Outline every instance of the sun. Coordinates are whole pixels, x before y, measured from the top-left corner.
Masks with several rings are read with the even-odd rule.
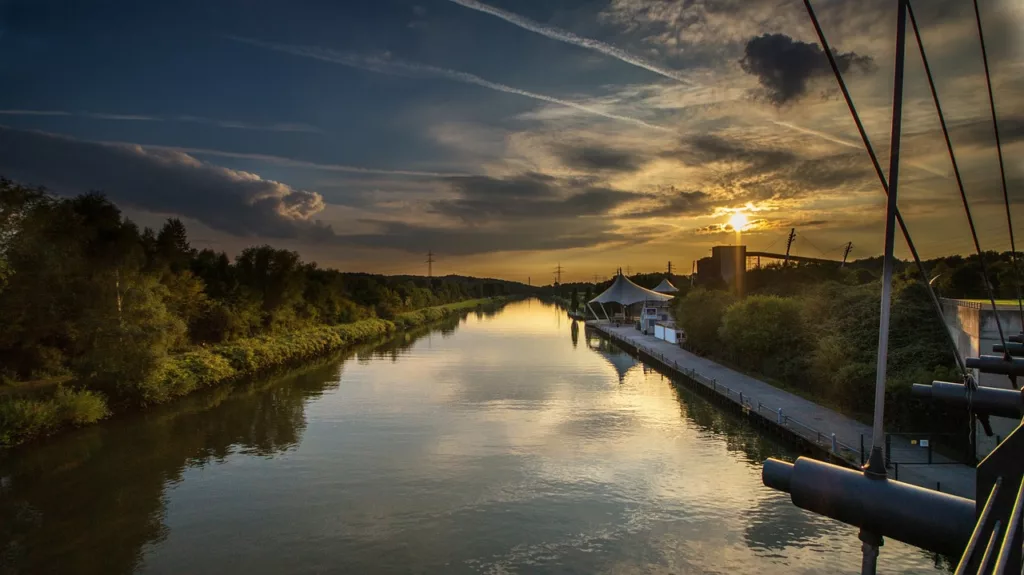
[[[728,221],[728,226],[732,228],[735,231],[739,232],[744,231],[749,224],[750,223],[747,215],[741,212],[736,212],[731,215]]]

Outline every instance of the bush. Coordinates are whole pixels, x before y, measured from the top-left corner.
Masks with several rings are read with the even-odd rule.
[[[805,329],[801,320],[801,305],[796,299],[773,296],[754,295],[729,306],[724,315],[720,335],[732,360],[745,367],[756,370],[770,377],[778,378],[791,383],[804,383],[804,366],[803,355],[806,350]]]
[[[676,320],[683,328],[686,334],[687,344],[693,348],[704,353],[710,353],[720,349],[721,343],[719,336],[719,330],[725,310],[734,300],[733,296],[727,292],[702,288],[697,288],[688,293],[685,297],[676,299],[673,308],[673,313]]]
[[[93,423],[105,417],[109,414],[104,398],[100,394],[86,390],[72,390],[59,385],[51,398],[17,398],[0,400],[0,446],[13,446],[35,438],[51,434],[64,427],[77,426]]]

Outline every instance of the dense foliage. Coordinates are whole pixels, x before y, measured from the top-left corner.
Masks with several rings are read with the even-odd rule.
[[[76,386],[98,391],[117,405],[157,403],[225,378],[327,350],[442,317],[450,312],[425,308],[523,292],[527,286],[510,282],[452,276],[437,278],[346,273],[303,262],[295,252],[265,246],[249,247],[232,259],[226,253],[191,248],[183,222],[171,218],[158,230],[140,229],[101,194],[92,193],[70,198],[58,197],[0,179],[0,354],[0,391],[31,389],[18,383],[31,380],[74,381]],[[55,421],[74,397],[86,403],[101,396],[69,388],[54,393],[51,385],[47,399],[4,400],[0,410],[0,427],[12,421]],[[19,434],[45,433],[48,424],[31,424]],[[92,418],[101,417],[105,409],[83,409]]]
[[[696,288],[674,302],[674,314],[687,333],[689,347],[859,416],[870,412],[873,401],[878,334],[880,282],[867,264],[859,262],[845,268],[815,264],[752,270],[747,279],[753,292],[740,300],[724,291]],[[909,396],[911,383],[936,380],[959,381],[944,328],[914,267],[904,264],[894,279],[887,379],[887,418],[900,428],[953,430],[966,421],[965,415]],[[974,258],[952,257],[925,262],[942,297],[975,298],[985,293]],[[1001,278],[997,288],[1003,297],[1016,291],[1009,275],[1009,254],[987,254]]]

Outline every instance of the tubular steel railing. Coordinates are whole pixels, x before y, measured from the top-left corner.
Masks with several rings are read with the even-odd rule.
[[[600,330],[612,339],[658,360],[663,364],[674,369],[689,379],[738,404],[744,409],[754,412],[763,418],[787,429],[799,437],[824,449],[853,465],[862,465],[864,456],[862,451],[838,439],[834,433],[818,429],[784,413],[781,407],[773,408],[748,392],[739,391],[702,374],[694,369],[679,365],[678,361],[668,358],[664,353],[634,341],[625,338],[611,331]]]

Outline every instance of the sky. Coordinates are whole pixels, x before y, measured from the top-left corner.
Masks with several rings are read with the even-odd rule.
[[[548,283],[559,264],[566,282],[608,277],[617,269],[686,272],[715,245],[742,243],[752,250],[783,251],[790,227],[797,230],[794,254],[839,259],[846,242],[853,242],[852,258],[879,255],[883,246],[885,198],[801,0],[330,0],[107,1],[0,0],[0,175],[64,195],[101,189],[140,225],[157,226],[168,217],[183,218],[195,246],[235,252],[262,243],[297,250],[305,260],[349,271],[426,274],[427,251],[434,253],[433,271]],[[914,9],[983,249],[1010,248],[977,25],[971,0],[916,0]],[[908,39],[898,204],[924,257],[973,252],[969,228],[911,27]],[[812,0],[882,166],[888,170],[897,6],[893,0]],[[1013,214],[1024,219],[1024,5],[1018,0],[979,0]]]

